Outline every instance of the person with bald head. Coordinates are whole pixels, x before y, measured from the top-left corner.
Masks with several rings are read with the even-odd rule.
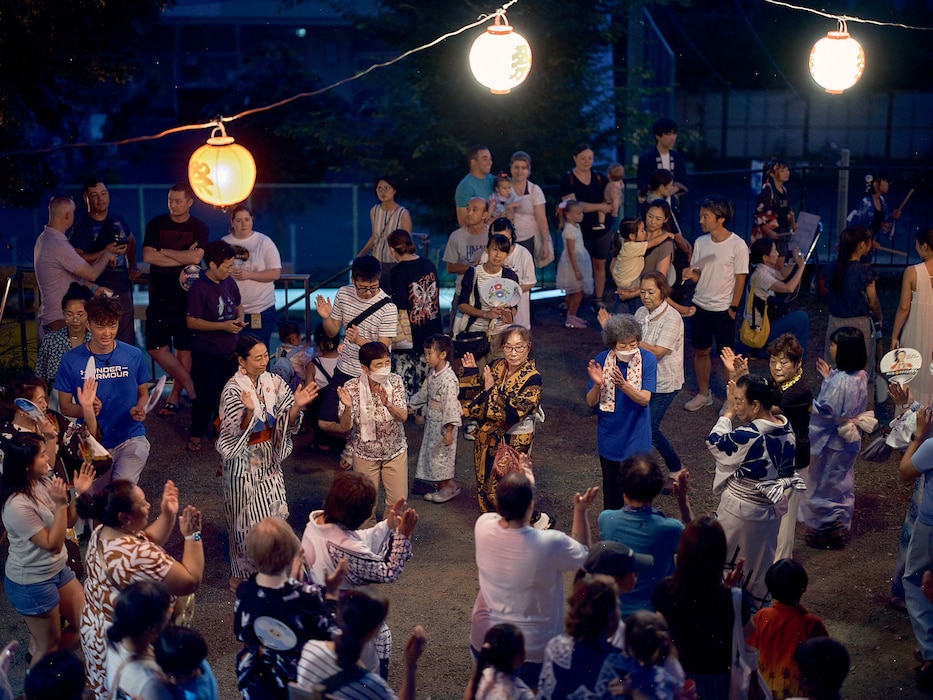
[[[81,257],[70,244],[65,233],[74,223],[75,203],[70,197],[55,196],[50,199],[48,223],[38,237],[34,249],[34,264],[41,300],[37,315],[37,337],[40,342],[47,332],[63,328],[65,324],[61,301],[73,281],[84,284],[94,292],[109,291],[94,282],[115,258],[109,251],[102,255],[91,265]]]
[[[460,285],[464,273],[479,262],[488,242],[487,224],[488,212],[488,197],[474,196],[467,201],[464,212],[462,225],[450,234],[443,257],[448,273],[456,275],[455,294],[454,298],[459,297]]]

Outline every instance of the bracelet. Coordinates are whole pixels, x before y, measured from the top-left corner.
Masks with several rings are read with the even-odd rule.
[[[201,542],[202,540],[201,532],[197,531],[189,535],[184,536],[185,541],[190,541]]]
[[[99,285],[95,283],[96,284],[93,284],[91,288],[91,292],[94,293],[99,289]]]

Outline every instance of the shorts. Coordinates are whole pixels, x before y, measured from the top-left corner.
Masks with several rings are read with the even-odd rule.
[[[584,236],[584,246],[589,253],[592,259],[605,260],[609,259],[609,255],[613,236],[612,232],[608,229],[597,236],[587,235]]]
[[[715,312],[705,310],[697,305],[695,314],[691,319],[691,342],[694,350],[706,350],[712,348],[714,338],[717,350],[721,351],[725,347],[733,347],[735,342],[735,319],[730,317],[728,311]]]
[[[184,311],[180,316],[161,315],[153,313],[151,305],[147,311],[147,318],[145,332],[146,349],[151,351],[168,345],[176,351],[190,351],[190,333],[187,327]]]
[[[77,577],[66,564],[59,573],[45,581],[29,584],[23,584],[15,583],[6,576],[4,578],[4,590],[11,605],[19,614],[27,616],[40,616],[53,610],[60,602],[59,590]]]

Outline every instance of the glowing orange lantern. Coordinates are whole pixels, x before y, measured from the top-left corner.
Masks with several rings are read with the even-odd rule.
[[[221,123],[212,133],[206,144],[197,149],[190,157],[188,168],[189,183],[195,195],[205,203],[224,208],[248,199],[256,180],[256,169],[255,162],[250,152],[242,146],[234,142],[234,137],[227,136]]]
[[[507,94],[515,87],[524,81],[530,71],[532,60],[531,48],[526,39],[515,31],[506,21],[504,13],[499,12],[495,17],[495,24],[489,26],[484,34],[477,37],[472,45],[469,56],[470,68],[476,80],[489,89],[494,94]]]

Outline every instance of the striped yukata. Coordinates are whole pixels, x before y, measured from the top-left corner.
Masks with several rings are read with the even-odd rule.
[[[273,417],[264,424],[254,415],[245,430],[240,426],[246,409],[241,398],[242,389],[232,377],[222,391],[219,411],[221,428],[216,448],[223,458],[222,480],[224,512],[229,534],[231,573],[233,577],[245,579],[254,571],[246,554],[245,539],[252,526],[268,516],[275,516],[287,519],[289,513],[281,462],[291,454],[293,448],[292,437],[300,427],[300,419],[290,426],[288,414],[294,402],[294,396],[285,381],[279,376],[266,372],[261,375],[259,381],[261,393],[274,401]]]

